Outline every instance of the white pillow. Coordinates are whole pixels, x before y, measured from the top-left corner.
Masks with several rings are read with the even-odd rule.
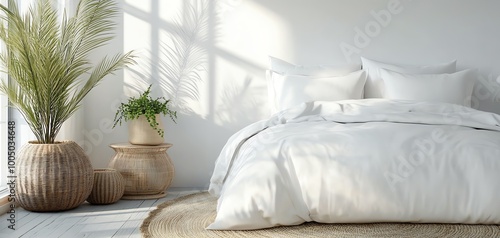
[[[475,81],[477,78],[477,70],[473,70],[469,69],[450,74],[405,74],[383,69],[380,72],[385,85],[385,93],[384,97],[390,99],[417,100],[421,101],[440,102],[451,103],[471,107],[471,98]]]
[[[270,66],[270,70],[276,73],[282,74],[297,75],[303,75],[326,76],[341,76],[360,70],[361,68],[359,64],[351,64],[339,66],[340,65],[307,65],[309,66],[301,65],[296,65],[280,59],[270,56],[269,59]]]
[[[366,73],[361,70],[344,76],[319,77],[298,75],[287,75],[273,74],[273,79],[272,86],[270,90],[274,90],[275,100],[275,111],[280,111],[297,105],[304,102],[313,101],[332,101],[352,99],[361,99],[363,95],[364,84],[366,80]]]
[[[391,64],[372,60],[362,57],[361,58],[363,70],[367,71],[367,80],[365,85],[365,89],[364,98],[379,98],[383,97],[384,83],[381,78],[380,71],[382,69],[386,69],[397,72],[401,73],[414,74],[431,74],[452,73],[456,72],[456,61],[452,61],[448,63],[433,65],[420,66],[400,65]]]
[[[337,65],[296,65],[275,57],[269,56],[269,60],[270,66],[268,71],[266,71],[266,77],[268,84],[268,92],[269,102],[271,109],[271,114],[280,110],[277,106],[276,98],[274,86],[274,78],[280,78],[286,75],[300,75],[318,77],[343,76],[356,71],[359,71],[361,67],[359,64],[350,64],[341,66]]]

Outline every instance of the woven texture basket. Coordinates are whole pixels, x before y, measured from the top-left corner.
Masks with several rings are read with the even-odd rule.
[[[149,146],[133,145],[126,143],[123,144],[116,144],[110,145],[116,152],[109,165],[110,168],[113,168],[120,172],[125,181],[125,188],[124,199],[129,196],[151,195],[164,193],[166,189],[170,186],[174,176],[174,166],[166,150],[173,145],[165,143],[157,146]]]
[[[32,142],[26,144],[21,148],[17,156],[16,177],[16,200],[20,206],[27,210],[43,212],[52,211],[60,211],[72,209],[82,204],[91,192],[93,183],[93,169],[89,159],[80,146],[74,142],[70,141],[64,141],[54,144],[39,144]]]
[[[94,183],[92,191],[87,199],[88,202],[92,204],[109,204],[117,202],[124,194],[125,184],[123,178],[119,172],[114,169],[94,169]]]

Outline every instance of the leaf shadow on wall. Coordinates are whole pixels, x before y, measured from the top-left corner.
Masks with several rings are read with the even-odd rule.
[[[186,114],[191,114],[192,110],[189,106],[190,101],[198,101],[200,97],[198,85],[203,81],[202,73],[206,72],[207,57],[208,53],[206,48],[201,44],[208,41],[209,19],[209,13],[208,4],[204,1],[186,1],[184,5],[184,11],[173,21],[172,30],[169,34],[169,38],[171,42],[159,42],[159,48],[158,55],[152,52],[153,57],[157,57],[158,63],[153,65],[156,69],[157,77],[161,87],[171,98],[174,107]]]
[[[185,115],[195,113],[189,104],[200,99],[199,84],[203,81],[206,70],[208,50],[202,45],[207,41],[208,35],[208,5],[203,1],[196,0],[194,1],[185,1],[183,9],[172,22],[167,22],[161,19],[157,10],[159,7],[158,3],[151,7],[152,11],[149,15],[157,16],[150,19],[141,19],[149,22],[152,29],[150,47],[152,48],[147,52],[149,56],[145,55],[141,55],[141,62],[135,67],[128,70],[134,80],[139,81],[138,85],[143,85],[154,84],[159,85],[162,91],[162,95],[171,100],[171,106]],[[134,90],[140,90],[135,81],[136,85],[128,84],[126,86]],[[139,11],[137,8],[132,10]],[[134,15],[141,15],[137,13]]]
[[[256,68],[264,74],[264,70],[258,67],[253,63],[218,47],[216,43],[219,36],[219,22],[217,10],[217,1],[211,0],[191,0],[182,2],[177,17],[166,22],[159,14],[160,4],[156,1],[152,1],[151,12],[148,13],[130,5],[126,5],[126,12],[141,21],[147,22],[151,30],[151,41],[144,43],[150,45],[149,57],[141,59],[146,62],[142,65],[127,71],[136,82],[124,85],[134,91],[141,91],[137,85],[141,87],[153,83],[153,94],[157,94],[160,88],[161,95],[172,100],[173,109],[177,110],[179,117],[175,126],[169,119],[164,118],[166,129],[166,140],[174,144],[171,156],[175,166],[180,172],[176,174],[173,186],[180,186],[175,182],[180,181],[182,187],[191,187],[208,186],[206,182],[210,176],[214,162],[228,138],[242,125],[257,120],[260,116],[258,112],[262,107],[260,99],[254,96],[255,92],[262,92],[263,88],[255,86],[253,75]],[[249,68],[254,70],[227,82],[215,79],[226,72],[217,72],[217,61],[220,59],[230,62],[236,67],[245,71]]]
[[[220,124],[236,129],[237,129],[237,125],[233,122],[237,121],[246,125],[257,121],[263,117],[260,115],[259,110],[265,102],[266,98],[256,97],[252,96],[267,93],[267,88],[254,86],[252,84],[254,80],[249,74],[242,83],[236,82],[227,84],[222,92],[221,99],[222,104],[218,108],[215,117]]]

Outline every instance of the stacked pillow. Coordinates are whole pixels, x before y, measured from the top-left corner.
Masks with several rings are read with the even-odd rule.
[[[472,70],[468,69],[456,73],[456,61],[443,64],[422,66],[407,66],[390,64],[367,59],[362,57],[361,59],[364,71],[365,69],[368,76],[365,88],[365,98],[382,98],[426,101],[451,103],[470,107],[474,84],[478,74],[477,70]]]
[[[307,101],[331,101],[368,98],[381,98],[452,103],[470,107],[473,88],[478,72],[474,70],[464,70],[456,73],[456,61],[433,65],[398,65],[373,60],[361,57],[362,69],[357,65],[336,66],[332,65],[320,65],[310,66],[296,65],[270,56],[270,68],[266,73],[271,109],[273,113]]]
[[[407,74],[435,74],[452,73],[456,72],[456,61],[454,61],[447,63],[435,65],[424,65],[420,66],[412,65],[399,65],[386,63],[368,59],[361,56],[362,68],[367,72],[368,76],[365,88],[365,98],[384,98],[384,81],[381,74],[382,69],[384,69],[396,72]]]
[[[312,66],[296,65],[270,56],[270,69],[265,73],[268,80],[268,85],[269,99],[272,113],[274,113],[307,101],[333,101],[351,99],[363,99],[363,94],[364,86],[366,79],[366,73],[360,70],[360,65],[354,65],[337,66],[333,65],[310,65]]]

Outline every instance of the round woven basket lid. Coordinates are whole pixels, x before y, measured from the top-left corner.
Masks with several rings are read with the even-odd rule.
[[[429,224],[395,223],[351,224],[329,224],[307,223],[297,226],[278,227],[266,229],[246,231],[222,231],[204,230],[208,225],[214,221],[216,214],[216,199],[205,192],[185,196],[159,205],[157,209],[152,211],[142,224],[141,230],[143,237],[195,237],[199,238],[204,237],[279,237],[287,238],[320,237],[337,237],[341,238],[374,237],[386,238],[387,237],[417,237],[421,238],[426,237],[466,237],[471,238],[475,237],[479,238],[488,237],[500,237],[500,226],[496,225],[473,225],[451,224]]]

